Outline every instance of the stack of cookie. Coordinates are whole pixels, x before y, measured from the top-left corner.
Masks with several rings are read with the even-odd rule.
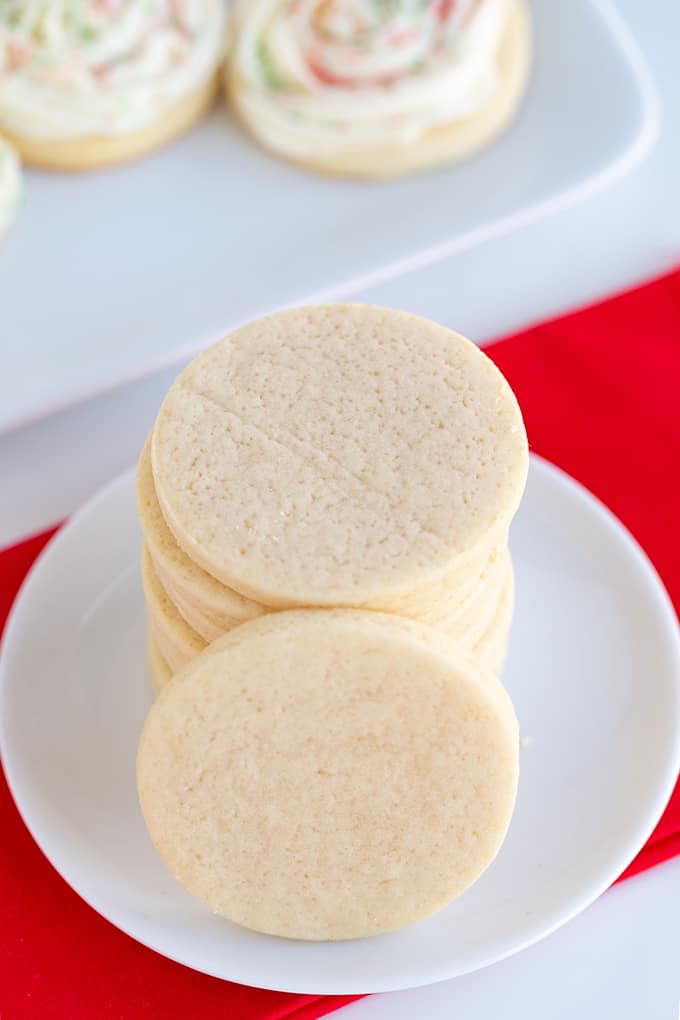
[[[506,381],[477,347],[445,328],[406,314],[369,307],[341,305],[282,313],[245,327],[195,360],[172,386],[141,456],[138,472],[138,509],[144,538],[143,569],[154,678],[179,670],[210,643],[238,625],[269,612],[295,607],[350,607],[390,612],[434,626],[474,651],[493,672],[501,672],[512,610],[513,578],[506,536],[525,484],[528,448],[518,405]]]
[[[144,540],[142,571],[149,621],[149,666],[158,697],[142,735],[138,766],[140,798],[147,825],[163,858],[183,884],[220,914],[259,930],[302,938],[343,938],[389,930],[429,913],[471,884],[496,853],[509,822],[517,777],[517,726],[512,706],[499,681],[512,614],[513,576],[506,538],[525,485],[529,453],[521,413],[507,381],[476,346],[448,329],[414,316],[370,306],[338,305],[282,312],[242,328],[191,362],[168,392],[139,462],[138,505]],[[253,854],[269,859],[270,896],[262,895],[263,869],[252,869]],[[301,807],[291,814],[287,782]],[[409,881],[421,892],[407,896]]]

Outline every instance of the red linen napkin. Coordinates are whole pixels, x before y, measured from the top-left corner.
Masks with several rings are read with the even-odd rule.
[[[680,441],[680,271],[611,300],[490,345],[487,350],[511,382],[522,406],[532,448],[583,482],[617,514],[648,551],[678,608],[680,604],[680,553],[675,516],[680,499],[678,476]],[[253,989],[199,975],[138,945],[92,911],[54,872],[25,830],[3,781],[0,792],[0,1019],[41,1020],[48,1017],[87,1020],[97,1017],[222,1020],[313,1020],[349,1002],[351,998],[290,995]],[[0,553],[0,627],[28,567],[53,532],[47,532]],[[680,852],[680,787],[676,789],[663,818],[644,849],[622,878]]]
[[[677,507],[680,502],[680,269],[616,297],[497,342],[485,348],[511,384],[522,407],[531,448],[564,469],[599,497],[631,531],[654,563],[674,603],[676,612],[680,612],[680,544],[677,527]],[[620,877],[625,878],[680,853],[680,782],[648,843]]]

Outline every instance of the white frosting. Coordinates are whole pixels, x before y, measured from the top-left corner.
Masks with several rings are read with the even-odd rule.
[[[206,81],[218,66],[224,52],[224,0],[0,0],[0,127],[18,136],[64,140],[95,135],[112,135],[142,129]]]
[[[0,233],[4,230],[17,211],[22,192],[22,183],[20,166],[18,158],[13,148],[4,140],[0,138]]]
[[[497,64],[498,48],[507,22],[510,0],[240,0],[236,10],[236,35],[233,66],[239,102],[253,129],[272,147],[292,157],[330,156],[412,143],[431,129],[474,113],[491,98],[500,85]]]

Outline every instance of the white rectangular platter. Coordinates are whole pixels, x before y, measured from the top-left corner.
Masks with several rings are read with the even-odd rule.
[[[529,93],[516,123],[498,143],[468,162],[398,182],[376,184],[329,180],[312,176],[265,155],[239,130],[223,106],[189,135],[166,150],[135,165],[88,175],[27,174],[25,202],[17,220],[0,245],[0,433],[128,381],[185,359],[244,321],[286,305],[342,297],[396,274],[459,251],[555,211],[605,185],[630,168],[653,144],[659,120],[655,92],[642,55],[609,0],[531,0],[535,56]],[[490,300],[502,281],[480,280],[480,301]],[[565,253],[565,270],[576,253]]]

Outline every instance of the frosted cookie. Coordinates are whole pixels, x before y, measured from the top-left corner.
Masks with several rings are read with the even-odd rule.
[[[349,610],[301,610],[265,616],[233,630],[172,679],[150,710],[140,740],[136,771],[140,804],[151,838],[169,870],[185,888],[216,913],[246,927],[270,934],[308,940],[357,938],[401,928],[443,907],[477,880],[499,851],[513,811],[518,775],[518,728],[512,705],[503,687],[459,648],[425,626],[381,614]]]
[[[94,168],[140,156],[184,132],[200,118],[212,102],[217,88],[217,70],[223,58],[225,13],[222,0],[82,0],[73,4],[60,0],[6,0],[0,6],[0,130],[11,139],[26,163],[52,169],[75,170]]]
[[[155,698],[156,698],[162,689],[172,676],[172,671],[160,652],[152,632],[149,630],[147,634],[147,644],[146,648],[147,658],[147,669],[150,685]]]
[[[430,0],[416,3],[380,4],[364,0],[314,0],[302,4],[281,0],[241,0],[236,4],[234,45],[227,69],[227,88],[238,116],[257,140],[271,152],[322,173],[373,178],[392,177],[467,157],[491,142],[511,122],[524,92],[530,64],[530,24],[524,0],[458,0],[454,4]]]
[[[188,557],[227,586],[269,606],[343,605],[395,610],[408,594],[473,569],[505,536],[524,489],[528,463],[527,439],[517,401],[502,374],[477,347],[454,332],[422,318],[382,308],[355,304],[322,306],[283,312],[247,325],[195,359],[179,376],[164,399],[152,435],[151,457],[156,494],[165,521]]]
[[[142,580],[147,609],[149,627],[161,654],[173,672],[179,670],[206,647],[206,641],[190,627],[181,615],[163,588],[154,570],[148,551],[144,549],[142,553]]]
[[[153,561],[155,570],[165,589],[186,619],[203,621],[204,625],[213,629],[213,637],[226,631],[236,624],[255,617],[266,611],[266,607],[242,596],[217,580],[192,561],[178,545],[163,516],[156,496],[150,458],[150,439],[146,440],[138,465],[136,487],[137,509],[145,543]]]
[[[22,192],[22,181],[20,165],[15,151],[10,144],[0,137],[0,235],[4,232],[16,214],[21,200]]]

